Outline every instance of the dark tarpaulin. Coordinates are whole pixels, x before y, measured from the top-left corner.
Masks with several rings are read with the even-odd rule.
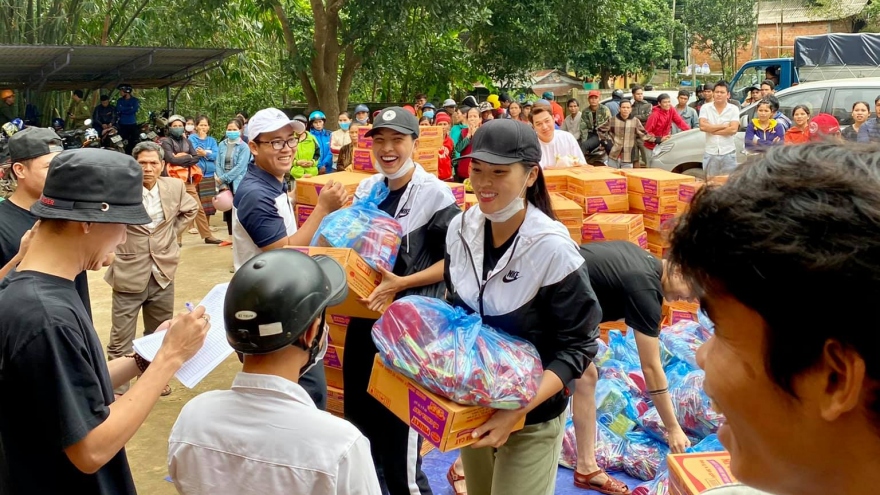
[[[863,66],[880,67],[880,34],[864,33],[856,34],[833,34],[796,37],[794,47],[794,63],[796,67],[847,66]]]

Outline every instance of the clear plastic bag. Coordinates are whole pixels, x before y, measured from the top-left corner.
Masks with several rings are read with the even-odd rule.
[[[601,424],[597,424],[597,429],[595,450],[596,454],[596,461],[601,468],[607,471],[624,471],[624,455],[627,441],[625,437],[621,437]]]
[[[479,316],[451,306],[439,299],[420,296],[407,296],[392,303],[372,328],[372,337],[384,362],[429,390],[460,404],[483,406],[499,409],[518,409],[524,407],[535,397],[543,371],[540,357],[533,344],[482,324]]]
[[[690,321],[681,321],[673,325],[663,328],[660,334],[660,341],[676,360],[682,361],[688,364],[692,370],[698,369],[696,361],[696,351],[702,345],[711,337],[710,333],[698,323]]]
[[[568,417],[566,421],[559,464],[564,467],[571,469],[576,469],[577,461],[577,449],[576,436],[572,418]]]
[[[321,222],[311,242],[312,246],[343,248],[351,248],[356,252],[371,266],[377,269],[381,267],[389,271],[393,270],[400,246],[403,233],[401,225],[392,217],[377,207],[389,195],[389,188],[381,181],[375,184],[366,198],[361,199],[350,207],[341,209],[327,215]]]
[[[668,447],[662,442],[656,440],[643,431],[634,431],[627,434],[627,441],[624,457],[624,467],[627,474],[636,478],[646,481],[655,479],[658,473],[662,472],[661,467],[665,467],[665,459],[669,452]]]
[[[601,367],[605,363],[613,358],[613,354],[608,346],[605,342],[600,339],[596,339],[597,348],[597,352],[593,362],[597,367]]]
[[[668,471],[664,471],[655,479],[646,483],[641,484],[632,491],[632,495],[669,495],[670,493]]]
[[[702,439],[713,433],[715,433],[723,422],[723,417],[712,410],[709,399],[703,390],[703,383],[705,379],[705,372],[697,370],[689,373],[680,380],[678,384],[670,388],[670,394],[677,418],[685,432],[691,436]]]

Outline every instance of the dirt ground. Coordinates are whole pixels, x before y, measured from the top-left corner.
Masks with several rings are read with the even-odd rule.
[[[130,442],[125,446],[136,486],[140,494],[151,495],[177,494],[172,484],[165,480],[167,476],[167,441],[172,427],[181,409],[188,400],[205,391],[229,388],[235,373],[241,369],[238,360],[233,354],[219,367],[210,374],[195,389],[189,390],[174,379],[171,384],[173,392],[170,396],[160,398],[147,420]],[[175,311],[184,312],[186,302],[197,304],[214,285],[231,280],[232,247],[220,247],[208,245],[197,235],[185,234],[180,263],[175,282]],[[94,323],[100,338],[105,347],[111,330],[111,289],[103,279],[104,272],[89,272],[89,283]],[[215,215],[210,223],[218,228],[215,237],[226,240],[226,227],[221,218]],[[138,337],[143,332],[143,322],[138,322]]]

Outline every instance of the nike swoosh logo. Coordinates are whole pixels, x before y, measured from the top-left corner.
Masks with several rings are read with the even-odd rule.
[[[516,280],[521,277],[518,275],[513,275],[509,273],[503,277],[503,281],[504,283],[508,283],[512,282]]]

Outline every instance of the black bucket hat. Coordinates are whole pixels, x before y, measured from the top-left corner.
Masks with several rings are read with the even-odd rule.
[[[506,165],[519,162],[534,163],[539,163],[542,156],[541,150],[537,135],[533,129],[524,123],[509,119],[495,119],[483,124],[475,134],[472,142],[472,152],[460,158],[469,158],[493,165]]]
[[[102,223],[136,225],[149,224],[152,220],[143,205],[143,172],[141,166],[132,157],[115,151],[86,148],[62,152],[51,161],[41,199],[29,209],[37,218]]]

